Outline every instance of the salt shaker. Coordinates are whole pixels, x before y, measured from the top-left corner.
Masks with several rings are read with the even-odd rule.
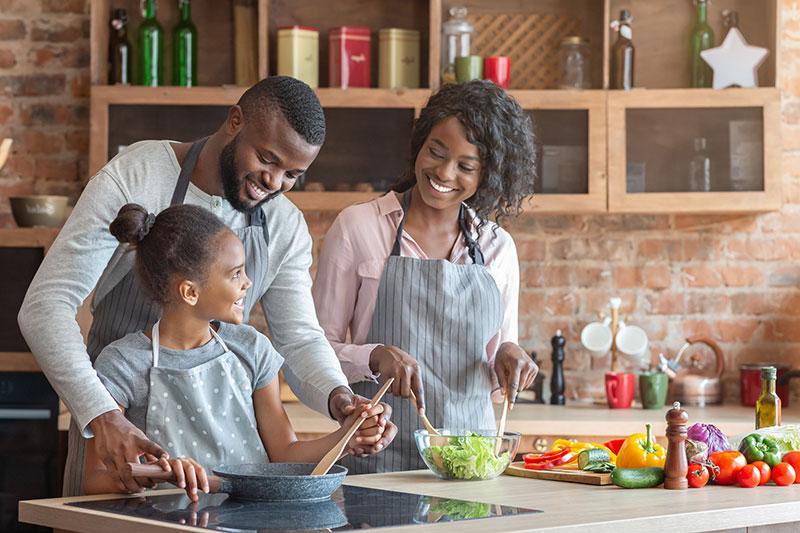
[[[681,409],[679,402],[675,402],[672,409],[667,412],[666,417],[667,425],[666,434],[668,441],[665,468],[665,477],[664,488],[676,490],[687,489],[688,485],[687,475],[688,471],[688,463],[685,448],[685,443],[687,436],[687,430],[688,416],[685,410]]]

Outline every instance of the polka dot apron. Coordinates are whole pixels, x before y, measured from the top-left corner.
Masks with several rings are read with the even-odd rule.
[[[170,369],[159,366],[159,322],[152,327],[152,345],[153,365],[149,373],[150,385],[146,423],[146,435],[166,449],[172,457],[192,457],[208,470],[223,464],[265,463],[269,461],[257,430],[252,395],[251,379],[242,364],[212,328],[211,335],[225,349],[222,355],[192,368],[184,369]]]

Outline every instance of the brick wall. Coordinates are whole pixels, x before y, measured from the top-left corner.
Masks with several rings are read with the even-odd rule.
[[[630,322],[644,327],[652,341],[652,352],[672,355],[689,335],[706,334],[718,340],[726,353],[726,396],[734,402],[738,391],[738,365],[746,361],[771,360],[800,366],[800,87],[800,3],[782,1],[781,51],[784,206],[780,212],[747,216],[525,216],[509,228],[517,243],[523,273],[520,306],[521,345],[538,352],[544,369],[549,373],[550,337],[560,328],[567,338],[567,381],[569,398],[602,398],[602,377],[610,361],[593,359],[578,346],[580,329],[604,308],[610,295],[619,295],[623,300],[623,314],[630,316]],[[86,177],[88,122],[88,3],[84,0],[0,0],[0,137],[12,135],[16,141],[11,161],[0,174],[0,225],[11,226],[7,195],[35,192],[77,194]],[[310,212],[307,217],[315,242],[315,253],[334,216]]]

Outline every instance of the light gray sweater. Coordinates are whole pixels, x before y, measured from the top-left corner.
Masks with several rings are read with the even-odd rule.
[[[22,333],[49,381],[69,409],[85,436],[92,436],[87,425],[95,417],[116,408],[116,403],[99,379],[92,365],[76,319],[76,311],[95,287],[101,274],[120,279],[131,265],[132,254],[111,235],[108,228],[121,206],[133,202],[143,205],[148,211],[157,213],[169,206],[181,167],[168,141],[143,141],[132,145],[109,162],[89,182],[30,285],[18,317]],[[264,205],[270,238],[266,291],[261,300],[274,346],[285,359],[284,371],[289,385],[302,402],[328,416],[328,396],[335,387],[348,385],[335,354],[318,323],[310,290],[311,238],[301,211],[283,195]],[[209,195],[191,184],[184,202],[207,207],[233,229],[246,226],[246,218],[223,198]]]

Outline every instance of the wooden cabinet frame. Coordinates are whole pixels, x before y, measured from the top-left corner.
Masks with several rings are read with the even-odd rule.
[[[730,89],[719,91],[708,89],[685,90],[681,89],[614,91],[608,93],[608,182],[609,213],[717,213],[760,212],[780,209],[782,200],[780,159],[781,153],[779,95],[776,88],[759,88],[755,89]],[[722,108],[726,107],[760,107],[763,111],[763,137],[764,191],[740,192],[711,192],[628,193],[626,187],[627,140],[626,113],[627,109],[700,108]]]

